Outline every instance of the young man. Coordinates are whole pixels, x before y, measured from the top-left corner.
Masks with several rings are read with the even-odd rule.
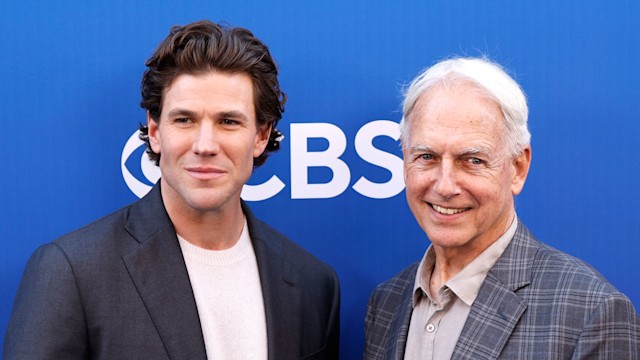
[[[142,107],[147,110],[147,125],[140,128],[150,156],[160,167],[162,178],[143,199],[96,222],[39,248],[29,261],[19,288],[4,345],[4,359],[300,359],[338,359],[339,323],[339,287],[336,272],[254,216],[239,196],[254,167],[262,164],[270,152],[278,149],[280,133],[276,129],[286,99],[278,84],[277,69],[266,46],[245,29],[222,27],[205,20],[182,27],[175,27],[150,58],[142,82]]]

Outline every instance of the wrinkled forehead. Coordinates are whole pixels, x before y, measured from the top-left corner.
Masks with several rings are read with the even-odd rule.
[[[416,146],[416,142],[433,141],[437,140],[447,142],[447,140],[465,142],[472,142],[474,139],[481,142],[490,143],[498,147],[503,144],[506,136],[506,127],[502,111],[498,103],[475,85],[464,82],[450,86],[443,84],[433,88],[419,97],[409,118],[407,130],[407,146]],[[447,137],[440,140],[439,137]]]

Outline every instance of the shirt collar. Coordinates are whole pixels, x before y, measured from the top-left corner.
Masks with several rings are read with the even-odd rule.
[[[514,219],[505,233],[501,236],[470,263],[460,272],[446,282],[444,286],[448,288],[468,306],[472,305],[479,292],[481,286],[489,271],[504,252],[506,248],[515,234],[517,227],[518,219],[515,215]],[[415,308],[420,298],[425,295],[431,298],[428,290],[428,286],[435,263],[435,251],[430,244],[418,267],[414,284],[414,288],[412,306]]]

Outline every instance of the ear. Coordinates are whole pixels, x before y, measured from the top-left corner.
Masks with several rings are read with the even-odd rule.
[[[160,154],[161,145],[161,141],[159,133],[158,124],[155,120],[154,121],[147,110],[147,119],[148,135],[151,148],[156,154]]]
[[[531,147],[527,146],[520,154],[518,157],[513,160],[514,173],[513,173],[511,189],[513,196],[518,195],[522,191],[527,177],[531,162]]]
[[[256,136],[255,137],[253,156],[255,158],[259,157],[265,150],[269,140],[271,132],[271,124],[260,127],[258,127]]]

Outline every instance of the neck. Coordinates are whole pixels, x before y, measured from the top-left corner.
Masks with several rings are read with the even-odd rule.
[[[244,226],[244,215],[240,209],[239,213],[228,216],[218,216],[218,214],[208,214],[201,216],[190,218],[192,217],[178,216],[174,217],[170,215],[175,227],[177,234],[192,244],[199,247],[210,250],[223,250],[231,248],[238,242]]]
[[[173,224],[177,234],[193,245],[210,250],[224,250],[233,247],[238,241],[244,227],[245,220],[240,201],[237,201],[226,205],[220,209],[202,211],[194,209],[188,206],[180,206],[183,204],[169,204],[165,201],[165,206],[168,214]]]
[[[469,257],[451,254],[451,249],[443,249],[443,248],[433,246],[436,253],[436,261],[431,276],[429,285],[432,296],[437,296],[439,290],[448,280],[452,278],[465,268],[476,256]]]
[[[454,247],[450,248],[434,245],[434,248],[436,256],[436,260],[434,270],[438,270],[442,275],[446,277],[446,280],[454,276],[463,269],[470,263],[489,246],[471,250]]]
[[[512,212],[506,219],[511,219],[497,228],[500,230],[492,234],[483,241],[472,241],[462,246],[443,247],[443,246],[434,245],[436,259],[431,278],[430,288],[434,295],[433,288],[440,289],[447,281],[456,275],[502,236],[504,235],[514,220],[516,212]]]

